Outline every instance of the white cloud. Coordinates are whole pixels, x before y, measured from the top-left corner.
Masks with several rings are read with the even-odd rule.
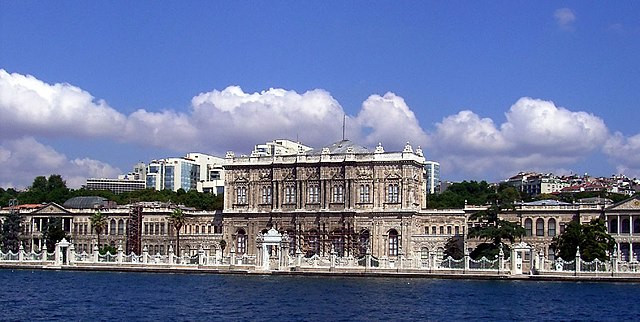
[[[10,74],[0,68],[0,121],[3,125],[0,131],[3,137],[19,137],[25,134],[54,136],[63,135],[102,136],[112,136],[120,133],[126,118],[122,114],[110,107],[102,100],[96,101],[89,93],[69,84],[59,84],[49,85],[29,75],[25,76],[17,73]]]
[[[603,152],[608,155],[610,159],[616,166],[617,173],[619,173],[634,177],[640,177],[640,133],[630,137],[626,137],[617,131],[614,135],[612,135],[603,147]]]
[[[414,145],[424,145],[428,143],[428,139],[426,134],[419,124],[417,119],[402,97],[398,96],[394,93],[388,92],[384,96],[376,95],[371,95],[363,102],[362,107],[355,120],[356,124],[360,129],[358,132],[360,137],[355,139],[367,145],[371,146],[375,145],[379,142],[384,142],[385,145],[396,149],[403,147],[408,140]]]
[[[554,18],[559,26],[564,29],[570,30],[573,26],[573,25],[577,18],[576,17],[575,13],[569,8],[560,8],[554,11]]]
[[[63,154],[50,147],[39,142],[32,137],[24,137],[16,139],[12,139],[0,141],[0,160],[2,165],[0,169],[0,186],[5,188],[9,187],[24,188],[31,184],[33,179],[37,176],[48,176],[52,174],[61,174],[69,187],[78,188],[86,182],[86,178],[93,177],[114,177],[119,174],[120,170],[103,162],[87,158],[70,160]]]
[[[544,171],[572,164],[597,150],[606,140],[608,136],[607,128],[601,119],[591,114],[583,112],[573,112],[561,107],[557,107],[553,102],[523,97],[516,102],[505,115],[507,121],[497,127],[490,118],[482,118],[468,110],[445,118],[438,124],[432,138],[434,153],[451,171],[475,177],[503,177],[521,170],[537,170]]]

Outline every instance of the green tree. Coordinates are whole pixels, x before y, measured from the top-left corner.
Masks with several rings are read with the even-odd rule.
[[[21,226],[23,220],[23,216],[19,212],[19,211],[12,206],[17,206],[17,200],[13,198],[10,202],[11,209],[9,213],[6,217],[4,222],[2,226],[2,250],[7,251],[17,252],[19,248],[20,244],[20,236],[22,231]]]
[[[180,255],[181,257],[180,246],[180,231],[181,229],[184,225],[186,221],[186,216],[183,211],[179,208],[176,208],[170,215],[169,219],[169,223],[176,229],[176,251],[179,257]]]
[[[64,231],[63,222],[62,218],[56,217],[51,219],[47,221],[43,228],[43,232],[42,237],[46,242],[47,249],[51,250],[55,249],[55,245],[64,238],[70,241],[70,236]]]
[[[499,206],[495,204],[486,210],[478,212],[470,216],[470,219],[479,221],[482,225],[473,227],[469,230],[469,238],[477,238],[486,241],[477,246],[470,255],[472,258],[477,259],[484,257],[491,259],[498,255],[501,245],[506,256],[508,257],[509,249],[508,245],[504,245],[507,240],[510,244],[521,238],[525,233],[525,229],[518,224],[505,220],[499,218],[499,214],[503,209]]]
[[[586,261],[591,261],[597,258],[602,261],[610,259],[608,254],[613,251],[615,244],[615,240],[608,234],[604,220],[600,219],[595,219],[587,224],[582,225],[578,219],[573,219],[566,227],[564,232],[558,236],[554,238],[553,242],[551,246],[555,249],[558,256],[566,260],[570,260],[575,257],[579,245],[581,258]]]
[[[90,223],[96,233],[98,238],[97,243],[98,241],[98,248],[99,246],[100,248],[101,244],[100,238],[101,234],[107,226],[108,222],[108,220],[107,216],[103,214],[99,211],[96,211],[90,218]]]
[[[449,238],[447,242],[444,247],[444,258],[451,257],[455,259],[460,259],[464,257],[464,242],[463,238],[456,236]]]

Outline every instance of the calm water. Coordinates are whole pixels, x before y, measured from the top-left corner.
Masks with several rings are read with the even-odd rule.
[[[441,280],[427,279],[364,278],[208,275],[41,271],[14,270],[0,270],[0,320],[186,320],[419,320],[579,320],[640,320],[640,284]]]

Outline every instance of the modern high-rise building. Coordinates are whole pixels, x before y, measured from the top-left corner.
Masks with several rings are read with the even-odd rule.
[[[273,141],[262,144],[256,145],[253,150],[251,154],[252,157],[272,156],[279,155],[294,155],[300,153],[304,153],[312,150],[312,148],[308,146],[304,145],[300,143],[285,139],[278,139]]]
[[[439,193],[441,184],[440,173],[440,164],[435,161],[425,161],[425,173],[426,191],[428,194],[432,194]]]
[[[147,187],[157,190],[167,190],[177,191],[180,189],[187,191],[194,189],[200,192],[206,192],[216,194],[224,192],[224,172],[222,167],[224,159],[217,157],[200,153],[188,153],[185,157],[179,158],[169,158],[151,161],[147,169],[146,178],[146,183]]]

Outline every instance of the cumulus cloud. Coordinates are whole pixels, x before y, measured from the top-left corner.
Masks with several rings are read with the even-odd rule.
[[[558,26],[564,29],[569,30],[573,27],[573,25],[577,18],[576,17],[575,13],[569,8],[560,8],[554,11],[554,18]]]
[[[363,102],[362,107],[354,121],[360,129],[359,134],[360,141],[370,146],[382,142],[395,148],[402,147],[408,140],[416,145],[427,144],[428,140],[427,135],[421,127],[418,120],[413,112],[406,103],[403,98],[393,93],[389,92],[383,96],[377,95],[371,95]]]
[[[50,147],[39,142],[31,136],[0,141],[0,177],[0,186],[6,188],[10,187],[21,188],[27,187],[37,175],[48,176],[55,173],[63,176],[69,187],[78,188],[86,182],[86,178],[93,177],[114,177],[119,174],[120,170],[104,162],[87,158],[70,160],[63,154]]]
[[[598,149],[608,139],[608,129],[600,118],[585,112],[574,112],[548,101],[523,97],[514,104],[505,115],[507,120],[498,127],[490,118],[482,118],[468,109],[457,114],[444,118],[442,122],[438,123],[432,139],[434,152],[453,172],[461,172],[475,177],[490,174],[505,176],[521,170],[546,170],[574,163]]]
[[[124,115],[108,105],[104,100],[97,100],[89,93],[73,85],[61,83],[51,85],[30,76],[0,70],[0,122],[7,125],[0,129],[4,138],[27,136],[103,138],[171,149],[181,153],[196,150],[219,154],[231,150],[248,152],[254,144],[278,138],[298,139],[312,146],[322,146],[341,138],[343,119],[345,112],[339,103],[326,91],[319,89],[299,93],[295,91],[276,88],[254,93],[245,93],[238,85],[199,94],[192,99],[191,104],[185,111],[166,110],[160,111],[137,110],[129,115]],[[400,149],[406,141],[412,141],[416,145],[426,143],[426,136],[413,113],[401,97],[390,92],[383,96],[373,95],[366,100],[357,116],[347,116],[347,137],[371,145],[382,142],[391,148]],[[400,129],[394,124],[405,124]]]
[[[615,164],[617,173],[620,173],[635,177],[640,177],[640,134],[629,137],[624,137],[621,132],[617,132],[611,136],[604,146],[602,151],[610,157],[611,162]]]

